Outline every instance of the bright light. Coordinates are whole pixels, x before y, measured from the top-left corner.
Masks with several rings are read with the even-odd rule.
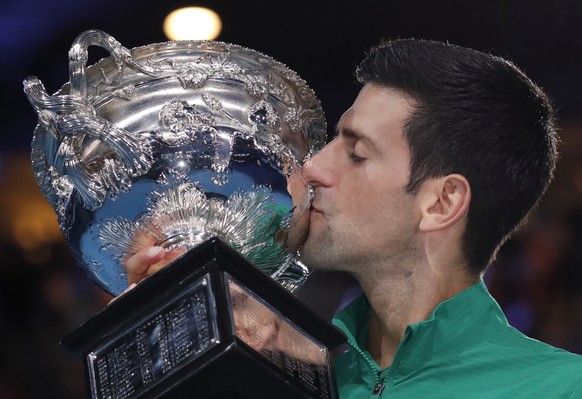
[[[166,35],[170,40],[213,40],[218,37],[222,28],[222,23],[220,18],[217,13],[209,9],[201,7],[189,7],[176,10],[170,13],[165,19],[163,28]]]

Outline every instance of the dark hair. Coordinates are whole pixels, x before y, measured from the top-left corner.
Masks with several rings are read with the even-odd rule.
[[[472,196],[463,242],[463,252],[473,273],[482,273],[495,257],[499,248],[509,236],[524,220],[532,208],[536,205],[552,179],[557,157],[557,135],[554,127],[552,106],[544,92],[513,64],[501,58],[460,46],[426,40],[404,39],[384,42],[370,51],[356,70],[356,77],[361,84],[371,83],[398,90],[413,98],[418,105],[404,128],[411,152],[410,177],[407,190],[415,194],[426,179],[456,173],[465,176],[471,186]]]

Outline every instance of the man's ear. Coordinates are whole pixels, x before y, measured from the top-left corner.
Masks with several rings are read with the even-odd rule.
[[[471,191],[469,183],[464,176],[457,174],[453,174],[442,177],[428,180],[419,193],[419,197],[422,215],[419,227],[420,231],[426,232],[440,230],[448,227],[456,223],[465,216],[468,212],[471,199]]]

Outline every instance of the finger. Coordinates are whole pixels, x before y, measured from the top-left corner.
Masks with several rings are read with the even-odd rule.
[[[152,264],[146,272],[148,276],[153,274],[166,266],[182,255],[188,250],[184,247],[179,247],[172,250],[166,252],[164,258],[160,261],[154,264]]]
[[[166,256],[166,252],[163,247],[152,246],[139,251],[129,259],[126,264],[126,270],[128,278],[128,284],[138,283],[140,281],[148,275],[148,270],[152,265],[161,261]]]

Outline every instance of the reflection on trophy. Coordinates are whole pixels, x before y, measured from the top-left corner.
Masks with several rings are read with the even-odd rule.
[[[78,36],[69,52],[70,81],[51,97],[37,78],[24,80],[25,91],[39,118],[32,145],[32,167],[40,189],[57,214],[60,227],[76,261],[101,288],[116,296],[128,287],[125,263],[137,251],[156,244],[170,250],[186,248],[185,254],[145,280],[63,340],[63,345],[84,357],[89,389],[92,398],[183,397],[287,397],[332,398],[336,396],[329,353],[343,338],[330,324],[314,315],[292,295],[305,281],[310,271],[298,260],[297,251],[307,231],[311,192],[301,173],[302,162],[324,144],[326,125],[319,102],[305,82],[284,65],[256,51],[220,42],[166,42],[128,50],[103,31],[87,31]],[[111,56],[87,67],[88,47],[94,45],[107,49]]]

